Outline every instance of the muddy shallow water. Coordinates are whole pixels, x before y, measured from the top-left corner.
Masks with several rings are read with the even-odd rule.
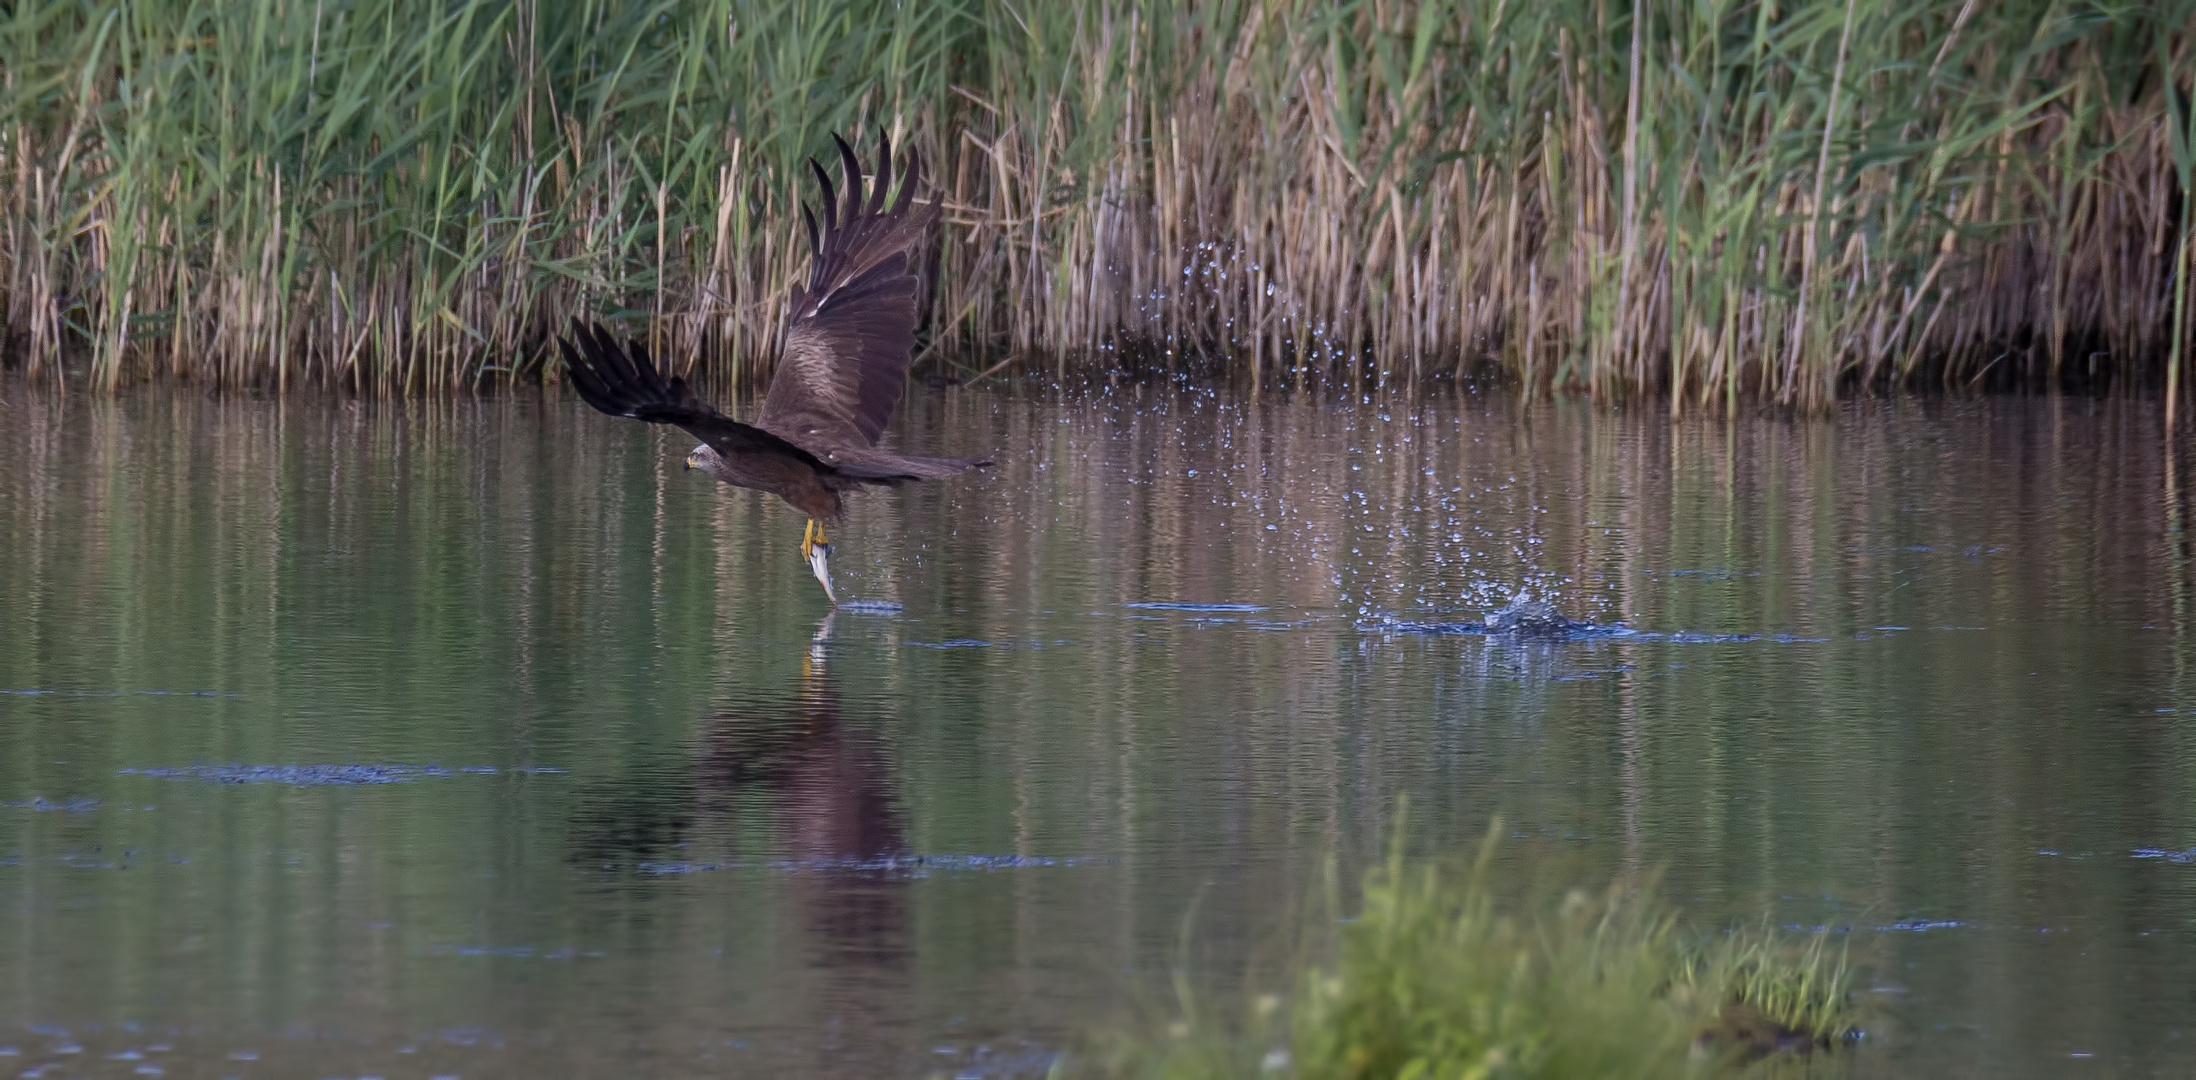
[[[1260,402],[1174,389],[914,391],[894,438],[912,451],[995,454],[998,467],[968,481],[863,495],[833,538],[843,609],[832,616],[798,556],[796,512],[679,470],[687,438],[536,397],[408,406],[161,397],[55,401],[0,383],[0,1076],[1033,1075],[1188,959],[1217,985],[1270,968],[1330,865],[1362,866],[1408,794],[1413,848],[1458,850],[1500,816],[1519,867],[1555,858],[1583,876],[1660,869],[1663,891],[1697,920],[1756,919],[1839,935],[1863,973],[1870,1032],[1843,1061],[1871,1074],[2180,1072],[2196,1066],[2196,594],[2184,525],[2191,456],[2169,462],[2153,404],[2069,399],[1857,404],[1832,420],[1687,421],[1481,396]],[[1522,590],[1597,632],[1514,637],[1480,631]]]

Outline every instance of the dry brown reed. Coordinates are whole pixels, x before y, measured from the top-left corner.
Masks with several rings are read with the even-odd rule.
[[[767,373],[785,287],[806,257],[796,227],[802,158],[827,148],[826,131],[886,128],[929,160],[948,222],[934,251],[924,363],[969,371],[1028,361],[1063,375],[1143,362],[1184,365],[1258,384],[1359,386],[1496,364],[1529,389],[1663,397],[1672,412],[1752,398],[1816,408],[1855,388],[2133,380],[2181,391],[2188,348],[2196,3],[1583,0],[1090,0],[1084,3],[672,0],[648,6],[388,0],[85,0],[16,7],[0,21],[0,334],[9,362],[107,387],[156,375],[283,387],[304,379],[384,395],[470,386],[539,372],[546,340],[573,311],[605,314],[721,382]]]

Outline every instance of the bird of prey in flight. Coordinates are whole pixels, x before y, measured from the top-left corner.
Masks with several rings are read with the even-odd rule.
[[[793,289],[785,341],[760,412],[750,424],[732,420],[698,398],[682,378],[664,376],[637,342],[617,343],[603,328],[575,320],[571,336],[558,342],[572,385],[590,406],[611,415],[674,425],[701,439],[685,463],[731,485],[777,494],[809,517],[800,553],[835,606],[825,525],[839,518],[844,494],[863,486],[947,478],[990,463],[986,460],[908,456],[875,448],[900,397],[912,357],[917,319],[914,248],[939,218],[937,200],[916,209],[912,199],[921,179],[921,161],[909,152],[896,199],[885,205],[894,167],[889,142],[880,131],[878,162],[865,199],[862,168],[851,146],[834,134],[844,171],[843,197],[821,165],[809,162],[822,195],[819,214],[802,205],[812,253],[808,281]]]

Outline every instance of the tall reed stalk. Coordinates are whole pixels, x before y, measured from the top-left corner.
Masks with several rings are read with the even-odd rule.
[[[0,27],[0,356],[38,372],[77,367],[96,388],[163,374],[239,384],[333,383],[371,393],[410,393],[527,376],[568,313],[599,311],[719,380],[748,381],[768,371],[785,286],[806,257],[796,229],[802,158],[827,149],[826,132],[885,129],[925,155],[948,222],[932,254],[926,363],[978,365],[1036,356],[1062,373],[1138,360],[1198,366],[1256,383],[1403,380],[1494,361],[1531,388],[1665,396],[1673,412],[1758,398],[1816,408],[1855,388],[2101,378],[2180,383],[2189,342],[2190,120],[2196,2],[1797,0],[1088,0],[1084,3],[676,0],[632,4],[390,0],[82,0],[6,6]]]

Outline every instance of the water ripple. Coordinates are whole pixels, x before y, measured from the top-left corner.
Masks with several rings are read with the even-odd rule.
[[[104,804],[100,799],[78,796],[62,801],[55,801],[35,796],[27,800],[0,803],[0,808],[15,809],[29,809],[36,812],[66,812],[72,814],[90,813]]]
[[[35,688],[0,688],[0,695],[19,696],[117,697],[137,695],[142,696],[164,696],[214,698],[233,698],[241,696],[237,693],[207,690],[171,690],[165,689],[111,690],[70,690]]]
[[[567,770],[544,766],[523,766],[500,770],[497,766],[475,765],[454,767],[386,763],[261,765],[196,763],[181,767],[139,767],[119,769],[119,775],[136,775],[175,781],[196,781],[220,784],[280,784],[299,787],[404,783],[423,778],[446,778],[463,774],[490,775],[503,771],[519,774],[556,774]]]
[[[1146,601],[1125,603],[1121,606],[1133,609],[1197,612],[1220,612],[1247,613],[1267,610],[1267,606],[1244,603],[1208,603]]]
[[[759,869],[796,873],[892,873],[920,877],[932,872],[983,872],[1042,867],[1067,867],[1096,864],[1109,861],[1098,857],[1056,857],[1016,855],[938,854],[803,859],[719,862],[661,861],[642,862],[636,867],[641,873],[658,876]]]

